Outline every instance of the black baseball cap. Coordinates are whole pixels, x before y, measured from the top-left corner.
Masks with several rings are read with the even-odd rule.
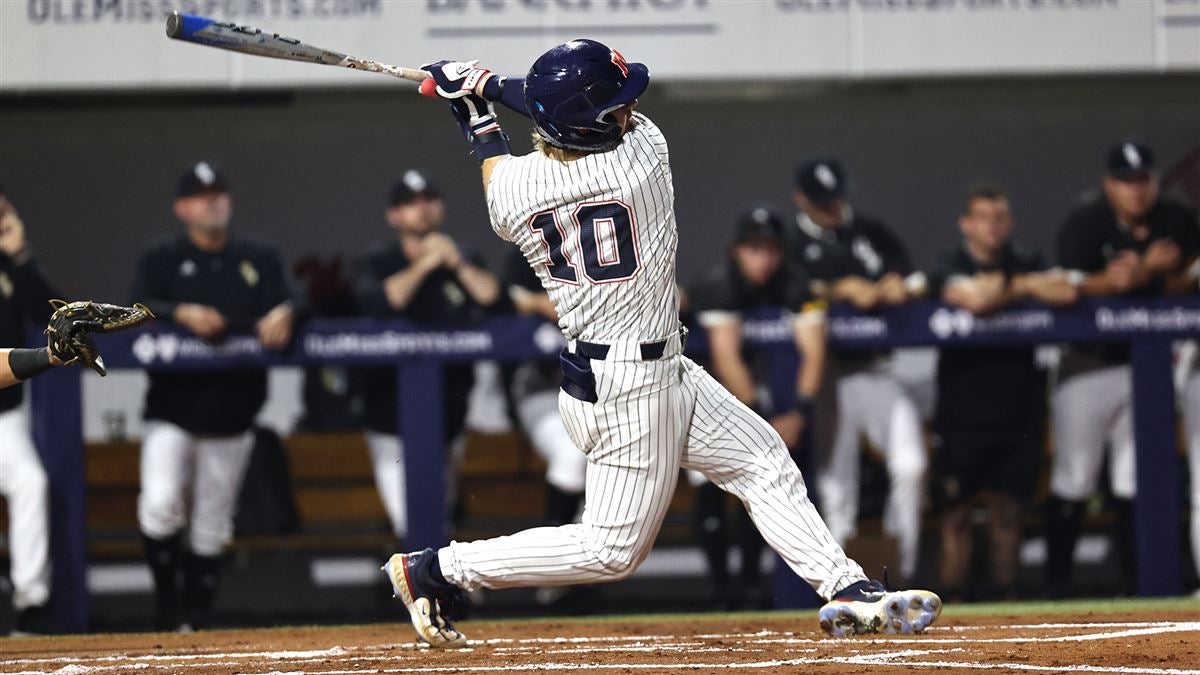
[[[796,173],[796,184],[801,193],[810,201],[818,205],[825,205],[842,198],[846,191],[846,181],[844,169],[839,161],[829,158],[811,160],[801,164]]]
[[[739,215],[735,224],[735,244],[744,244],[765,239],[782,240],[784,232],[784,226],[782,218],[772,209],[765,205],[757,205]]]
[[[430,199],[439,199],[442,195],[432,184],[426,174],[418,170],[410,169],[398,176],[390,189],[388,202],[389,206],[397,206],[409,203],[419,196],[423,196]]]
[[[222,173],[210,162],[201,161],[189,167],[180,178],[176,194],[177,198],[184,198],[203,194],[222,193],[229,192],[229,185]]]
[[[1125,140],[1111,147],[1107,154],[1106,163],[1107,172],[1110,177],[1120,180],[1128,180],[1145,178],[1153,173],[1155,166],[1155,159],[1153,151],[1145,144],[1131,140]]]

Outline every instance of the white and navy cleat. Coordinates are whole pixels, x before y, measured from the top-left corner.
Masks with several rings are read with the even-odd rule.
[[[420,640],[435,648],[461,648],[469,646],[465,635],[458,631],[444,614],[463,592],[458,587],[442,583],[432,577],[430,567],[438,562],[432,548],[416,553],[393,555],[381,569],[387,574],[393,588],[395,596],[403,601],[410,614],[411,622]]]
[[[942,604],[940,597],[932,592],[924,590],[906,590],[890,592],[885,596],[886,618],[885,633],[903,634],[920,633],[932,624],[940,615]]]
[[[909,634],[922,632],[939,617],[942,607],[941,600],[935,593],[923,590],[888,591],[881,582],[864,580],[851,585],[836,594],[819,612],[819,622],[823,631],[835,637],[874,633]]]

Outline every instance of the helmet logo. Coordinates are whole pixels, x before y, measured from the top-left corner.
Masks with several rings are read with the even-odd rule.
[[[623,76],[628,77],[629,73],[629,68],[626,59],[621,53],[614,49],[610,49],[610,57],[613,64],[617,66],[622,73]]]

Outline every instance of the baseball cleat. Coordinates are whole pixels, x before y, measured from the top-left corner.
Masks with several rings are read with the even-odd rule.
[[[432,578],[431,566],[436,563],[436,557],[432,549],[414,553],[393,555],[381,569],[387,574],[394,591],[394,596],[402,600],[409,612],[412,624],[420,640],[435,648],[461,648],[469,645],[466,636],[456,630],[444,613],[461,594],[461,590],[451,585],[442,583]]]
[[[881,582],[864,580],[851,585],[838,593],[819,611],[819,622],[823,631],[834,637],[873,633],[904,634],[919,633],[933,623],[940,614],[942,606],[940,598],[932,592],[923,590],[910,590],[889,592]]]

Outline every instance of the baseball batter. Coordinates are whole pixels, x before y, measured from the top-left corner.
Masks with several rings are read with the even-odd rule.
[[[563,380],[558,406],[572,440],[588,457],[582,523],[530,529],[514,535],[392,556],[384,567],[420,638],[435,646],[465,646],[467,641],[443,613],[463,590],[612,581],[628,577],[649,553],[674,491],[680,467],[697,470],[744,502],[764,536],[795,571],[830,601],[820,612],[822,628],[834,635],[875,631],[910,632],[923,630],[940,614],[940,598],[926,591],[889,592],[844,554],[809,501],[803,479],[777,433],[697,365],[683,356],[675,272],[676,231],[671,168],[666,140],[654,123],[634,109],[649,80],[646,67],[593,40],[573,40],[545,52],[524,79],[499,77],[470,63],[438,62],[427,66],[482,164],[483,181],[494,231],[520,248],[554,302],[567,343],[560,357]],[[514,157],[490,103],[494,100],[533,118],[537,131],[537,151]]]

